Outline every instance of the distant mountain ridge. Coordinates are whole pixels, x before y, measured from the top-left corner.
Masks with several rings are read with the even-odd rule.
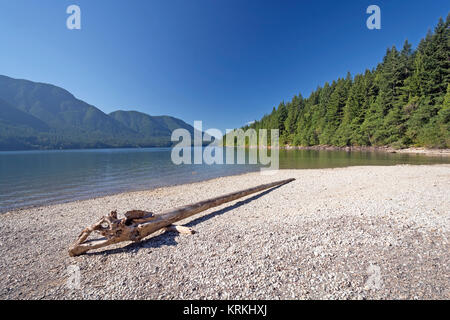
[[[163,136],[170,135],[175,129],[184,128],[193,134],[193,127],[187,124],[183,121],[179,119],[168,116],[153,116],[137,111],[126,111],[118,110],[108,115],[128,128],[143,135],[156,136]]]
[[[53,85],[12,78],[0,75],[0,150],[93,148],[108,147],[163,147],[172,145],[170,139],[172,131],[178,128],[184,128],[193,133],[193,127],[181,120],[170,116],[152,116],[136,111],[118,111],[106,114],[96,107],[76,98],[69,91]]]

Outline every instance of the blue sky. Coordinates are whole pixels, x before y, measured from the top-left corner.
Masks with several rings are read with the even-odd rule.
[[[406,38],[415,46],[429,29],[433,29],[440,17],[446,17],[450,10],[450,2],[446,0],[333,1],[191,0],[169,0],[155,1],[133,0],[0,0],[0,74],[58,85],[70,91],[77,97],[108,113],[115,110],[136,110],[155,115],[167,114],[178,117],[193,125],[193,120],[203,120],[205,128],[213,127],[223,130],[238,127],[250,121],[260,118],[283,100],[287,101],[300,92],[306,97],[319,85],[346,75],[347,70],[354,74],[376,66],[389,46],[401,47]],[[66,26],[66,8],[72,4],[80,5],[82,30],[68,30]],[[381,30],[368,30],[366,8],[374,3],[381,8]]]

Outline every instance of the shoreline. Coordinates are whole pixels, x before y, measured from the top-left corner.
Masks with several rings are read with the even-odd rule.
[[[341,147],[322,145],[317,146],[304,147],[300,146],[285,146],[281,149],[290,150],[296,149],[299,150],[317,150],[340,151],[344,151],[351,152],[355,151],[362,152],[375,152],[398,153],[417,154],[429,156],[450,156],[450,149],[434,149],[417,147],[413,147],[401,149],[397,149],[390,147],[377,147],[357,146]]]
[[[375,152],[398,153],[420,154],[430,156],[450,156],[450,149],[446,148],[444,149],[420,147],[395,148],[387,146],[351,146],[341,147],[329,145],[299,146],[286,145],[278,147],[281,150],[314,150],[337,151],[345,151],[350,152],[354,151],[361,152]],[[170,149],[173,147],[169,146],[170,147],[122,147],[112,148],[114,147],[106,148],[90,148],[68,149],[35,149],[13,150],[0,150],[0,152],[31,152],[48,151],[52,152],[63,151],[84,151],[107,150],[153,149]],[[246,148],[256,148],[252,146],[246,146]],[[273,147],[269,146],[266,148],[270,149]],[[257,147],[261,149],[265,147]],[[230,147],[225,145],[224,147]]]
[[[248,174],[258,172],[256,171],[248,171],[250,172],[239,173],[227,175],[208,178],[204,180],[190,182],[184,183],[177,183],[169,185],[158,186],[147,188],[123,191],[114,192],[102,195],[98,195],[93,197],[82,198],[69,201],[51,202],[44,204],[39,204],[21,207],[6,209],[3,212],[0,207],[0,216],[9,214],[14,213],[18,211],[22,211],[44,207],[59,205],[63,205],[69,203],[73,203],[94,200],[102,199],[102,198],[118,196],[125,194],[147,192],[151,192],[156,190],[174,187],[183,186],[187,186],[199,183],[208,182],[212,180],[228,177],[235,177]]]
[[[448,194],[450,179],[450,164],[430,165],[362,166],[322,169],[282,170],[270,177],[256,172],[149,190],[129,192],[92,199],[12,211],[0,217],[0,299],[286,299],[449,299],[448,280],[450,201]],[[106,251],[96,250],[89,254],[73,258],[68,257],[67,249],[82,230],[113,210],[120,213],[134,209],[158,212],[285,178],[297,178],[291,183],[205,211],[181,222],[197,231],[194,235],[179,235],[172,232],[156,234],[139,243],[116,244]],[[79,266],[81,274],[81,287],[75,290],[67,287],[67,267]],[[382,281],[378,287],[367,287],[372,265],[379,267]]]
[[[222,178],[243,176],[251,173],[260,172],[258,171],[250,171],[248,172],[232,174],[208,178],[204,180],[182,183],[177,183],[169,185],[155,186],[156,187],[133,189],[127,190],[95,195],[91,197],[88,196],[72,200],[62,200],[54,202],[50,202],[20,207],[0,209],[0,216],[7,215],[20,211],[24,211],[32,209],[36,209],[44,207],[67,204],[68,203],[73,203],[101,199],[106,197],[117,196],[130,193],[149,192],[160,189],[182,186],[189,186],[198,183],[207,182]],[[369,165],[350,165],[348,166],[343,166],[326,168],[308,169],[278,169],[281,170],[321,170],[345,168],[358,167],[364,167]],[[415,166],[410,164],[396,164],[394,165],[374,165],[377,166],[383,167],[402,166],[404,165],[409,166]],[[437,166],[443,164],[417,164],[416,166]],[[327,149],[318,149],[305,149],[308,150],[329,150]],[[375,152],[377,151],[371,150],[369,152]],[[363,151],[362,149],[357,151]]]
[[[369,152],[396,153],[415,154],[419,155],[432,156],[437,156],[446,157],[450,156],[450,149],[433,149],[421,147],[411,147],[400,149],[398,149],[386,146],[351,146],[341,147],[329,145],[303,146],[296,146],[286,145],[278,148],[280,150],[299,150],[332,151],[361,152]],[[250,146],[246,146],[246,148],[254,148],[256,147]],[[266,148],[270,149],[273,147],[269,146]],[[262,146],[257,148],[263,148]]]

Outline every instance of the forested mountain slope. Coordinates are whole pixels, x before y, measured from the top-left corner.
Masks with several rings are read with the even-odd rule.
[[[0,75],[0,150],[45,149],[91,148],[106,147],[137,147],[168,146],[172,144],[170,140],[172,131],[178,128],[185,128],[193,132],[193,128],[182,120],[166,116],[153,117],[143,113],[119,111],[108,115],[97,108],[76,98],[69,92],[56,86],[24,80],[15,79]],[[126,121],[132,117],[133,121]]]
[[[417,146],[450,148],[450,88],[449,84],[450,72],[450,14],[446,20],[440,19],[434,31],[427,34],[426,38],[422,39],[416,50],[412,50],[411,44],[406,40],[401,51],[394,47],[388,49],[381,63],[375,68],[353,77],[349,74],[345,77],[319,87],[307,99],[299,95],[287,103],[283,102],[260,120],[243,128],[266,129],[280,129],[280,145],[297,145],[304,146],[323,145],[346,146],[380,146],[387,145],[395,147]]]

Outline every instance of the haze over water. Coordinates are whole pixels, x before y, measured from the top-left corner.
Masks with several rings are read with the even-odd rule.
[[[234,175],[259,170],[260,165],[176,165],[171,162],[171,148],[150,148],[146,149],[105,149],[83,150],[25,151],[0,152],[0,213],[16,208],[72,201],[128,191],[140,190],[199,181],[223,176]],[[308,150],[280,150],[280,169],[303,169],[371,165],[422,164],[450,163],[450,159],[445,157],[429,157],[422,155],[366,152],[324,151]]]

